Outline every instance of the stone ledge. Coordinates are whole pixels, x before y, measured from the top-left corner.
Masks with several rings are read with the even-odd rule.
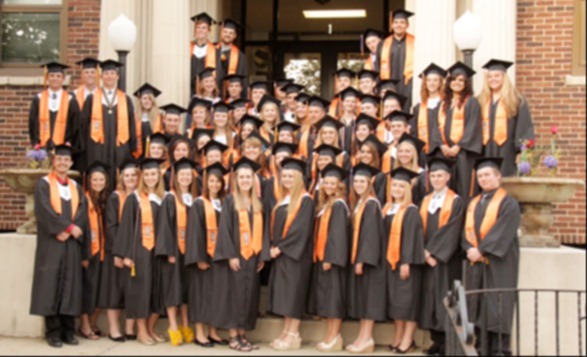
[[[567,75],[565,78],[565,85],[570,86],[585,86],[586,84],[586,76],[581,76]]]
[[[0,86],[43,86],[43,76],[0,76]],[[64,85],[67,86],[71,83],[71,75],[67,75],[64,82]]]

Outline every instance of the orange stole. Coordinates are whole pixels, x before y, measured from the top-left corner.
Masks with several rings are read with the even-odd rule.
[[[507,195],[507,191],[503,188],[499,188],[492,198],[480,227],[481,240],[483,240],[495,224],[498,218],[500,205]],[[479,239],[475,231],[475,210],[480,200],[481,195],[477,195],[469,204],[466,216],[465,231],[467,240],[473,247],[477,248]]]
[[[503,144],[507,141],[508,135],[508,115],[507,110],[501,99],[498,104],[495,116],[495,123],[493,137],[494,142],[499,146],[503,146]],[[490,111],[491,99],[485,106],[482,111],[483,139],[483,143],[486,147],[490,140]]]
[[[79,105],[80,111],[82,110],[85,103],[85,91],[83,86],[79,86],[75,92],[75,96],[77,101]]]
[[[227,75],[231,75],[236,74],[240,53],[239,49],[235,45],[231,45],[230,54],[230,59],[228,67],[228,71]],[[219,43],[217,46],[218,49],[221,49],[222,45]]]
[[[380,80],[387,80],[391,79],[391,51],[395,36],[391,35],[383,41],[380,75]],[[406,34],[406,53],[404,65],[404,73],[405,83],[406,85],[413,76],[414,66],[414,47],[415,40],[414,36],[410,34]]]
[[[59,145],[64,144],[65,140],[67,119],[69,107],[69,94],[65,91],[63,91],[61,97],[61,103],[57,115],[52,137],[52,140],[55,145]],[[51,135],[49,105],[49,90],[47,89],[42,92],[39,105],[39,127],[40,145],[44,147],[51,137]]]
[[[155,243],[154,220],[152,210],[151,203],[149,199],[149,195],[144,193],[139,196],[141,213],[142,240],[142,244],[144,248],[150,251],[155,247]]]
[[[375,70],[375,67],[374,67],[371,55],[368,55],[368,57],[364,64],[363,68],[366,70]]]
[[[361,224],[364,212],[367,202],[372,200],[377,202],[375,197],[369,196],[365,201],[360,204],[358,211],[354,214],[353,221],[353,237],[352,244],[351,259],[351,263],[355,263],[358,250],[359,236],[361,228]]]
[[[304,131],[302,128],[302,134],[300,140],[299,152],[302,157],[308,158],[309,156],[309,151],[308,144],[310,136],[311,128],[309,127]]]
[[[320,220],[319,225],[317,221],[317,233],[315,241],[314,254],[314,262],[320,261],[320,262],[324,261],[325,253],[326,246],[328,238],[328,229],[329,229],[333,202],[324,212]]]
[[[427,101],[420,102],[418,117],[418,124],[417,122],[418,130],[418,138],[424,142],[425,142],[424,151],[425,153],[429,153],[430,147],[429,143],[430,137],[429,139],[428,116],[428,106]]]
[[[204,67],[207,68],[216,68],[216,48],[212,42],[208,41],[207,48],[207,52],[205,58],[205,63]],[[190,59],[193,54],[196,44],[195,42],[191,42],[190,47]]]
[[[124,204],[126,200],[127,196],[124,192],[116,190],[116,191],[113,192],[116,193],[119,197],[119,205],[118,220],[120,223],[122,216]]]
[[[248,260],[255,254],[259,254],[262,249],[263,225],[263,217],[261,212],[257,212],[253,214],[253,233],[251,236],[251,230],[248,210],[244,209],[238,211],[239,217],[240,249],[241,256],[246,260]]]
[[[126,98],[126,94],[118,89],[116,93],[118,102],[117,105],[117,146],[121,146],[128,142],[129,138],[130,138],[128,116],[128,104]],[[103,93],[101,89],[97,89],[93,98],[91,120],[91,139],[96,143],[104,144],[104,130],[102,100]]]
[[[51,205],[53,209],[58,215],[62,215],[62,205],[61,198],[59,192],[59,184],[56,174],[52,171],[47,177],[49,182],[50,188],[50,197]],[[74,181],[68,178],[68,183],[71,194],[72,218],[71,216],[72,221],[74,219],[80,204],[79,191],[78,193],[77,187]]]
[[[282,239],[287,235],[292,224],[295,219],[298,215],[304,197],[309,196],[307,192],[304,191],[301,196],[294,209],[289,215],[288,213],[286,220],[282,234]]]
[[[88,216],[90,225],[91,237],[91,253],[92,257],[96,255],[100,251],[100,261],[104,261],[105,252],[104,247],[105,243],[104,228],[102,220],[102,215],[100,211],[96,209],[91,199],[90,195],[86,192],[86,196],[88,203]],[[100,241],[100,238],[101,233],[103,237]]]
[[[210,257],[214,257],[217,241],[218,230],[216,212],[210,200],[202,196],[202,199],[204,206],[205,217],[207,234],[207,253]]]
[[[440,229],[447,224],[449,220],[452,213],[452,209],[454,200],[456,196],[455,192],[449,189],[448,189],[444,203],[440,213],[439,224],[438,228]],[[428,210],[433,194],[430,194],[425,197],[420,210],[420,215],[422,219],[423,223],[423,228],[425,234],[427,229],[428,214]]]
[[[400,260],[401,256],[401,236],[402,232],[405,213],[407,209],[411,205],[407,205],[399,208],[393,219],[390,231],[389,237],[388,248],[386,257],[388,262],[391,266],[392,270],[396,270],[397,264]],[[383,215],[385,216],[387,211],[391,208],[391,203],[387,203],[383,210]]]
[[[450,138],[456,145],[460,142],[463,136],[465,123],[464,110],[469,98],[467,98],[461,107],[456,107],[453,109],[451,127],[451,131]],[[442,107],[439,111],[438,124],[442,139],[444,144],[447,144],[446,136],[445,132],[446,118],[446,114]]]
[[[176,192],[172,192],[173,196],[174,194],[176,208],[177,230],[177,238],[178,248],[181,254],[185,255],[186,242],[185,237],[186,239],[187,223],[187,208],[185,204],[180,199]]]

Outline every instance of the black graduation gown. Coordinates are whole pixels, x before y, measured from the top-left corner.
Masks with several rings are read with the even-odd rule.
[[[272,265],[269,286],[269,294],[267,311],[276,315],[293,318],[301,319],[306,311],[306,306],[310,282],[313,259],[313,234],[315,211],[314,203],[311,197],[308,195],[303,197],[298,213],[285,236],[283,234],[288,213],[288,204],[281,205],[276,209],[273,230],[271,240],[271,245],[281,250],[281,255],[272,261]]]
[[[401,240],[401,251],[400,260],[397,264],[396,269],[392,270],[391,266],[386,258],[384,264],[386,273],[387,289],[387,317],[392,320],[417,321],[421,306],[421,295],[422,275],[423,265],[425,261],[424,248],[424,235],[422,221],[420,217],[418,209],[415,205],[410,205],[406,210],[402,227]],[[385,211],[385,242],[384,255],[386,256],[389,243],[389,234],[396,214],[389,215]],[[410,264],[410,277],[406,280],[400,280],[400,267],[404,264]]]
[[[121,146],[117,146],[117,112],[118,104],[112,107],[112,114],[108,114],[108,107],[102,103],[104,139],[104,144],[96,143],[91,139],[91,124],[92,110],[94,95],[92,94],[87,97],[81,114],[82,136],[85,142],[87,153],[87,162],[90,164],[96,161],[101,161],[110,165],[108,172],[110,183],[110,192],[116,188],[117,169],[124,160],[128,158],[132,158],[132,154],[136,149],[136,129],[134,112],[132,100],[126,95],[128,109],[129,135],[129,141]]]
[[[535,139],[535,133],[534,126],[527,101],[524,98],[522,104],[519,106],[517,115],[507,119],[508,130],[508,137],[506,142],[500,148],[493,140],[493,135],[495,124],[495,117],[497,108],[499,101],[490,104],[489,117],[490,115],[490,140],[488,144],[483,147],[483,155],[487,157],[499,157],[504,158],[502,165],[501,172],[504,177],[517,175],[516,157],[520,150],[523,140]]]
[[[229,66],[231,55],[231,51],[230,47],[225,51],[223,51],[221,45],[217,50],[217,64],[216,71],[217,85],[220,93],[224,93],[224,79],[228,74]],[[239,57],[237,65],[236,74],[244,76],[242,83],[243,90],[241,94],[241,99],[247,98],[248,85],[247,62],[245,55],[242,51],[239,50]],[[226,60],[222,61],[222,56],[224,56]]]
[[[387,200],[387,191],[388,179],[388,175],[382,172],[380,172],[375,176],[373,184],[373,189],[381,205],[384,205]]]
[[[472,266],[468,260],[466,265],[465,280],[467,290],[517,288],[520,252],[517,231],[520,225],[521,214],[518,202],[512,197],[507,195],[500,205],[498,217],[495,224],[484,239],[480,241],[478,249],[489,261],[489,265],[478,263]],[[467,300],[469,311],[469,320],[474,322],[477,328],[481,328],[485,320],[483,314],[484,307],[487,308],[487,327],[489,332],[511,334],[515,304],[515,294],[504,294],[502,296],[502,303],[501,324],[499,317],[499,299],[498,294],[493,294],[469,296]],[[475,211],[476,224],[475,228],[478,238],[481,224],[489,203],[496,191],[489,193],[484,203],[479,202]],[[466,251],[472,247],[464,236],[461,240],[463,250]]]
[[[127,198],[124,204],[123,212],[118,229],[113,254],[118,257],[129,258],[134,261],[136,276],[130,277],[131,269],[125,267],[122,272],[128,276],[124,294],[125,300],[131,302],[125,305],[126,317],[130,319],[148,318],[152,312],[161,312],[162,306],[159,276],[160,272],[160,264],[156,264],[155,247],[150,252],[142,244],[141,211],[137,192]],[[153,216],[154,232],[158,232],[158,217],[160,206],[157,202],[150,201]]]
[[[172,194],[167,194],[161,205],[158,217],[157,237],[155,251],[155,256],[159,258],[161,265],[161,284],[163,304],[164,308],[177,307],[187,303],[187,278],[184,260],[184,256],[179,250],[177,239],[177,218],[175,196]],[[176,263],[172,264],[167,261],[170,256],[176,257]],[[186,206],[186,218],[189,217],[192,207]],[[193,222],[187,219],[186,234],[187,236],[187,229]]]
[[[442,105],[442,101],[439,101],[439,103],[434,109],[426,108],[428,115],[428,130],[429,152],[424,154],[420,153],[419,157],[426,157],[426,155],[434,152],[438,148],[440,143],[434,138],[440,138],[439,128],[438,123],[438,113]],[[413,109],[413,117],[410,123],[410,129],[411,135],[419,138],[419,133],[418,120],[420,108],[422,104],[418,103]],[[421,161],[421,166],[424,166]]]
[[[385,256],[383,248],[385,234],[380,204],[376,201],[371,199],[366,204],[360,226],[357,254],[355,264],[350,265],[348,271],[349,276],[348,283],[348,312],[350,317],[354,319],[362,319],[380,321],[386,320],[386,298],[384,293],[386,285],[384,260]],[[355,274],[355,267],[356,263],[363,263],[363,275],[359,276]]]
[[[428,174],[427,170],[421,171],[416,179],[416,183],[412,185],[412,200],[415,205],[419,207],[424,197],[430,192],[430,186],[428,182]]]
[[[404,95],[407,99],[402,111],[406,112],[410,112],[412,105],[412,92],[413,78],[406,83],[404,76],[404,72],[406,53],[406,36],[401,40],[394,39],[390,53],[384,54],[382,53],[384,40],[380,42],[377,52],[377,57],[379,64],[382,56],[389,56],[391,69],[391,79],[399,80],[396,86],[396,92]]]
[[[333,318],[344,319],[347,315],[347,269],[349,258],[350,237],[351,227],[349,217],[350,212],[344,201],[337,201],[333,203],[332,208],[325,251],[324,262],[314,262],[308,305],[308,313],[327,318]],[[324,263],[328,263],[332,264],[332,268],[328,271],[324,271],[323,266]],[[321,221],[324,216],[318,216],[315,227],[319,227]]]
[[[100,251],[92,257],[91,250],[92,235],[89,218],[89,203],[86,208],[87,221],[83,228],[84,234],[84,238],[82,246],[83,252],[83,260],[89,260],[89,266],[83,269],[83,289],[82,314],[92,314],[98,305],[101,295],[106,295],[106,292],[100,290],[100,282],[102,279],[103,263],[100,259]],[[100,227],[98,239],[100,243],[100,247],[102,247],[102,241],[106,239],[105,232],[104,233]],[[104,227],[104,216],[100,215],[98,219],[102,221],[101,227]]]
[[[427,213],[427,225],[425,235],[425,247],[438,262],[434,268],[426,264],[423,271],[421,302],[421,312],[418,324],[420,328],[438,331],[444,331],[446,314],[443,304],[443,300],[448,292],[452,287],[452,281],[450,281],[450,264],[454,257],[460,257],[458,253],[463,223],[465,209],[465,205],[463,201],[460,197],[456,197],[453,203],[451,216],[445,226],[438,230],[441,209],[440,208],[433,214]]]
[[[260,298],[260,279],[256,269],[260,263],[269,259],[269,243],[264,233],[263,249],[260,255],[253,255],[249,260],[245,260],[240,253],[240,243],[239,214],[236,210],[233,196],[229,195],[224,200],[220,216],[218,237],[217,244],[213,260],[214,264],[213,273],[213,304],[210,321],[210,325],[222,329],[235,329],[254,330],[256,323]],[[240,270],[235,272],[229,267],[229,259],[240,258]],[[249,211],[249,221],[251,229],[253,229],[253,214]]]
[[[57,241],[56,236],[67,229],[72,223],[79,227],[84,227],[86,219],[86,200],[81,188],[78,184],[77,186],[80,202],[76,215],[72,221],[71,217],[72,211],[71,202],[61,199],[62,209],[62,215],[57,215],[50,204],[50,184],[44,179],[40,179],[35,186],[35,215],[37,219],[37,244],[36,248],[30,311],[31,315],[50,316],[58,315],[77,316],[82,312],[82,250],[83,236],[78,239],[71,237],[64,242]]]
[[[212,259],[207,252],[207,228],[203,197],[198,197],[194,202],[192,208],[189,212],[188,218],[191,223],[188,226],[186,234],[186,252],[184,262],[187,274],[188,304],[188,311],[189,321],[193,323],[209,323],[211,319],[211,313],[214,307],[213,291],[214,287],[214,268],[217,264],[213,264]],[[197,266],[198,262],[202,262],[210,264],[210,268],[204,271],[200,270]],[[219,225],[220,212],[215,210],[217,223]]]
[[[190,90],[191,96],[195,96],[195,87],[196,79],[199,73],[200,73],[205,69],[206,65],[206,56],[201,58],[197,58],[192,51],[191,55],[190,76],[191,79],[190,84]],[[216,63],[216,68],[218,68],[220,64],[219,58],[217,56]],[[212,45],[209,42],[208,45]]]
[[[64,90],[61,96],[65,95],[69,96],[69,104],[68,113],[66,121],[66,125],[65,142],[69,142],[73,146],[80,143],[79,139],[76,137],[79,131],[78,118],[80,109],[77,101],[74,95]],[[40,111],[41,93],[35,95],[32,101],[29,112],[29,138],[32,147],[40,143],[39,112]],[[58,111],[49,111],[50,127],[50,131],[51,135],[46,146],[50,148],[54,147],[54,143],[52,141],[52,134],[53,134],[57,117]]]
[[[451,134],[453,115],[454,110],[450,107],[446,115],[445,134],[447,145],[451,147],[457,144],[462,148],[456,158],[456,162],[453,168],[451,187],[467,202],[471,195],[471,186],[474,182],[474,178],[472,174],[474,167],[475,158],[481,154],[483,145],[481,113],[478,101],[474,98],[470,98],[465,105],[464,112],[465,119],[463,137],[458,143],[453,142],[450,137]],[[438,141],[437,146],[442,145],[442,140],[440,136],[437,136]]]
[[[115,192],[109,196],[105,217],[106,238],[105,245],[105,256],[102,268],[98,302],[98,307],[110,309],[123,309],[125,305],[124,291],[129,277],[128,273],[125,269],[115,267],[114,262],[114,254],[113,256],[114,247],[120,243],[117,234],[119,223],[119,213],[120,205],[125,203],[120,201],[120,195]]]

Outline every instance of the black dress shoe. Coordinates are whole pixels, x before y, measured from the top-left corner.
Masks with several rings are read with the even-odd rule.
[[[62,338],[62,342],[67,345],[75,346],[79,345],[79,341],[74,337],[73,336],[70,336]]]
[[[133,341],[137,340],[137,335],[131,334],[127,334],[124,336],[127,341]]]
[[[111,341],[118,342],[125,342],[126,340],[125,336],[123,335],[120,336],[115,338],[113,337],[109,334],[108,337]]]
[[[431,356],[437,356],[439,353],[440,346],[438,344],[434,343],[433,344],[430,348],[425,351],[426,355]]]
[[[49,346],[56,348],[61,348],[63,345],[62,341],[60,339],[56,338],[47,338],[47,342]]]
[[[198,338],[194,339],[194,343],[198,346],[200,346],[204,348],[210,348],[214,347],[214,343],[213,343],[209,341],[203,343],[198,341],[197,339]]]

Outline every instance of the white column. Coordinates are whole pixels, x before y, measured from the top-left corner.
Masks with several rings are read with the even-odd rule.
[[[476,0],[472,2],[472,12],[481,19],[483,30],[483,38],[479,47],[474,54],[474,69],[479,73],[475,77],[475,86],[477,93],[482,88],[483,80],[483,71],[481,67],[491,58],[495,58],[515,62],[516,58],[516,18],[517,14],[516,1],[506,0]],[[515,80],[515,66],[507,70],[511,80]]]
[[[414,12],[415,16],[411,19],[410,24],[411,32],[416,36],[415,49],[413,90],[412,94],[413,98],[413,105],[417,104],[420,100],[420,91],[421,81],[418,76],[424,68],[433,62],[442,67],[446,68],[455,62],[455,45],[453,35],[453,25],[455,21],[456,7],[456,2],[453,0],[420,0],[417,2],[414,0],[406,0],[406,9]],[[422,24],[417,27],[416,23]]]

